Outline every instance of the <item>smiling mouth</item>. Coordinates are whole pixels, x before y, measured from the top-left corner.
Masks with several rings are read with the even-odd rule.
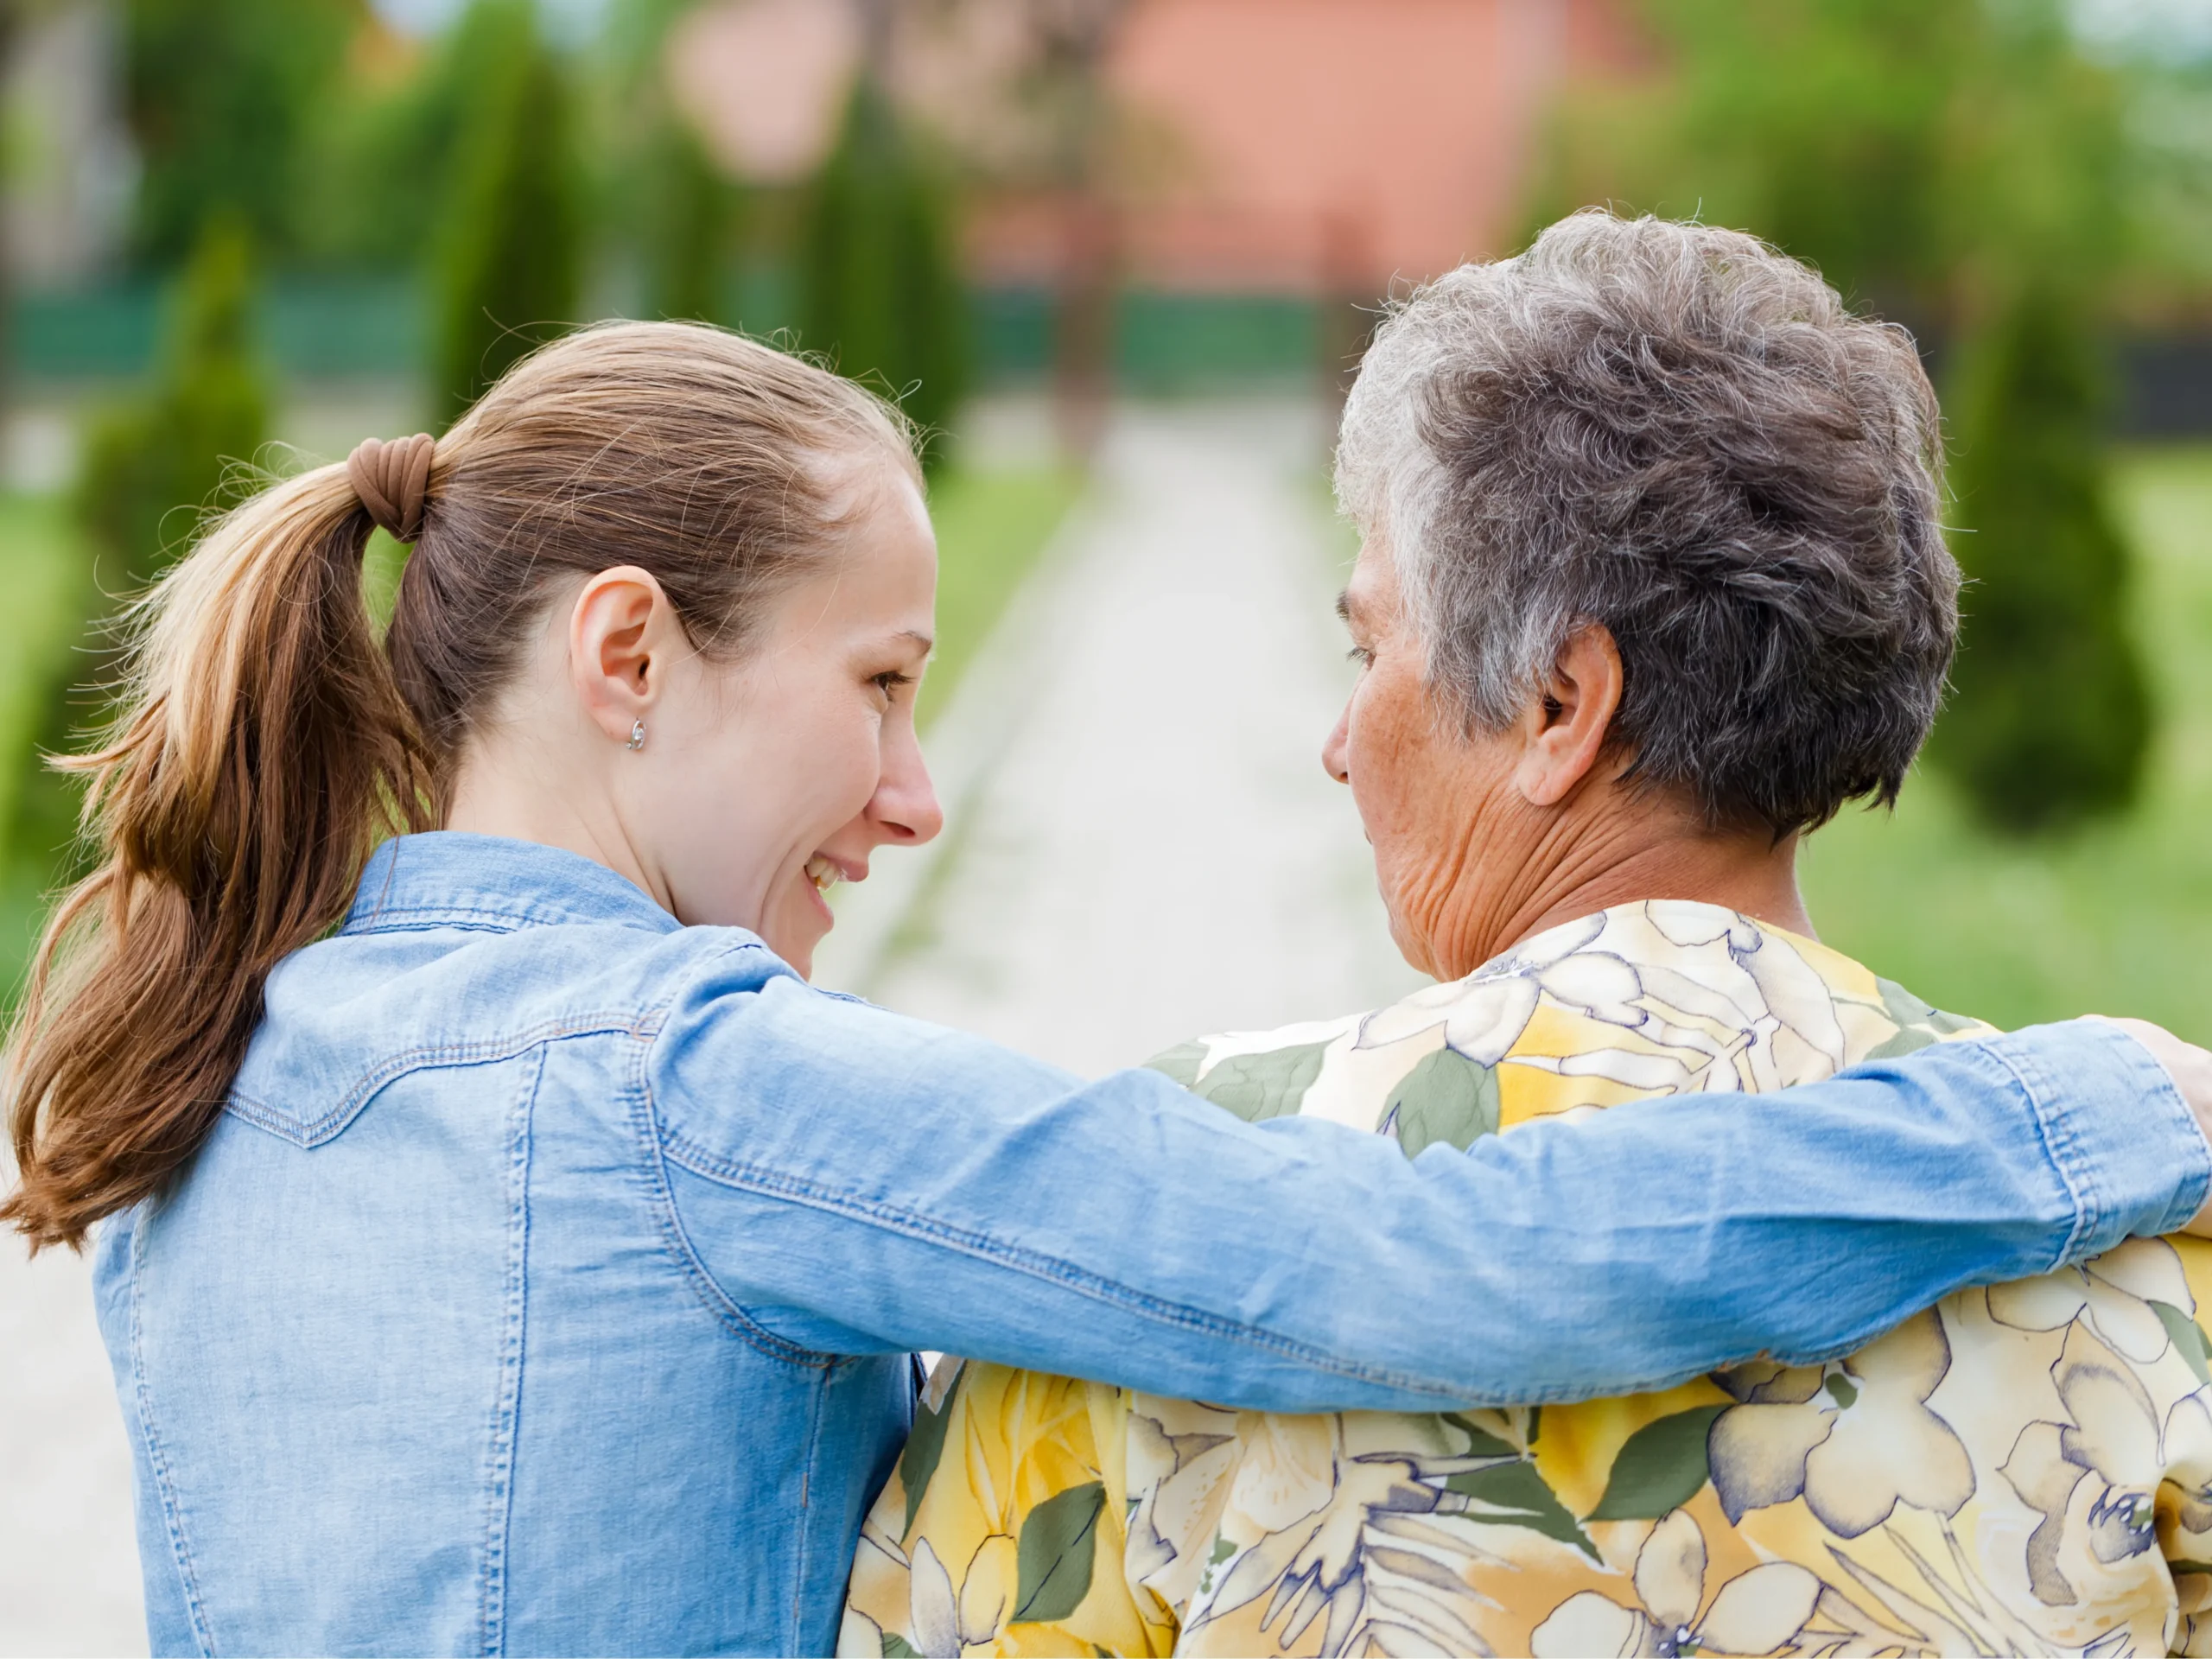
[[[804,874],[818,892],[825,893],[845,879],[843,871],[836,861],[823,855],[817,855],[807,861]]]

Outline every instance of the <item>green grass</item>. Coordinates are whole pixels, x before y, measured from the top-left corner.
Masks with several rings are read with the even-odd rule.
[[[937,648],[922,693],[918,715],[925,728],[946,704],[949,696],[1082,488],[1081,474],[1066,467],[1041,467],[1020,470],[948,472],[931,488],[931,511],[940,545]]]
[[[44,884],[37,869],[25,867],[3,843],[19,789],[35,760],[31,750],[40,699],[55,653],[71,645],[65,620],[74,608],[80,563],[66,505],[56,497],[0,494],[0,1004],[12,1001],[12,991],[33,944],[43,910]]]
[[[35,721],[35,702],[56,648],[64,648],[59,620],[66,607],[73,575],[73,536],[64,504],[54,498],[0,493],[0,589],[6,596],[0,607],[0,833],[10,820],[28,756],[24,752]]]
[[[1804,855],[1804,887],[1815,924],[1829,943],[1944,1007],[2009,1027],[2094,1011],[2147,1016],[2200,1043],[2212,1043],[2212,449],[2189,448],[2132,454],[2119,468],[2117,504],[2139,557],[2133,611],[2157,692],[2161,725],[2142,799],[2126,817],[2055,843],[2006,843],[1976,831],[1944,779],[1923,768],[1910,782],[1893,817],[1854,811],[1813,837]]]

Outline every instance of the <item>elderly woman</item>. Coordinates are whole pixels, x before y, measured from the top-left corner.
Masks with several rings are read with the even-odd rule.
[[[1242,1116],[1318,1115],[1395,1137],[1407,1154],[1658,1093],[1774,1090],[1974,1028],[1815,941],[1793,873],[1798,839],[1853,800],[1892,801],[1936,711],[1955,637],[1957,575],[1939,534],[1937,410],[1909,338],[1852,315],[1813,272],[1740,234],[1592,213],[1555,225],[1520,259],[1462,270],[1416,296],[1380,332],[1346,411],[1338,484],[1366,539],[1342,607],[1363,671],[1325,759],[1357,798],[1399,947],[1442,982],[1380,1013],[1187,1045],[1154,1063]],[[2212,1249],[2145,1239],[2049,1278],[1962,1294],[1827,1365],[1749,1364],[1663,1391],[1590,1404],[1438,1414],[1268,1416],[982,1365],[940,1367],[903,1460],[862,1535],[844,1650],[1562,1654],[2182,1650],[2212,1587],[2212,1399],[2198,1291],[2212,1296]],[[1559,1216],[1554,1249],[1578,1254],[1582,1217]]]

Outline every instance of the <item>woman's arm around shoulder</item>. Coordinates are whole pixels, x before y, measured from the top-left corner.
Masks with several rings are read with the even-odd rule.
[[[2092,1020],[1942,1046],[1770,1096],[1694,1096],[1625,1105],[1576,1125],[1539,1124],[1408,1160],[1392,1141],[1306,1117],[1246,1124],[1144,1070],[1088,1082],[994,1044],[817,991],[739,952],[696,978],[669,1009],[649,1064],[658,1163],[696,1262],[733,1311],[801,1347],[842,1353],[928,1348],[1261,1409],[1417,1408],[1598,1397],[1659,1386],[1763,1352],[1797,1362],[1846,1351],[1955,1288],[2036,1274],[2191,1218],[2212,1186],[2212,1151],[2167,1071],[2120,1027]]]

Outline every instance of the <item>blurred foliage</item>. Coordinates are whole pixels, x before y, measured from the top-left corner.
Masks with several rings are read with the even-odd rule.
[[[223,219],[206,228],[175,292],[156,382],[144,396],[96,421],[87,435],[76,508],[97,553],[102,585],[127,593],[143,588],[164,569],[197,528],[196,510],[226,508],[240,497],[226,487],[226,468],[252,459],[269,435],[270,395],[250,340],[254,289],[249,237],[235,219]]]
[[[2101,1009],[2152,1018],[2198,1044],[2212,1041],[2212,861],[2204,856],[2204,824],[2212,816],[2212,448],[2197,445],[2121,454],[2113,470],[2112,508],[2139,575],[2126,596],[2132,629],[2144,642],[2157,701],[2171,713],[2158,731],[2136,807],[2061,840],[1990,836],[1948,774],[1923,772],[1910,782],[1895,813],[1848,812],[1808,840],[1802,861],[1804,893],[1823,939],[1946,1007],[2011,1027]]]
[[[173,266],[188,257],[205,226],[226,214],[244,224],[265,253],[282,256],[300,245],[303,205],[315,198],[314,181],[299,165],[318,111],[327,102],[365,9],[362,0],[126,0],[122,9],[126,110],[143,167],[132,244],[139,259],[156,267]]]
[[[44,787],[34,779],[39,768],[35,749],[49,722],[45,700],[76,642],[67,628],[81,607],[84,560],[79,528],[72,522],[65,499],[50,494],[31,495],[0,493],[0,579],[7,582],[11,602],[0,609],[0,999],[4,999],[29,932],[32,901],[47,883],[46,842],[35,842],[40,856],[22,856],[14,837],[22,819],[20,791],[26,786]]]
[[[1529,229],[1593,200],[1747,228],[1816,265],[1854,302],[1918,326],[1947,326],[1980,273],[2031,252],[2085,279],[2105,275],[2136,252],[2142,232],[2131,183],[2139,170],[2126,136],[2128,82],[2077,48],[2058,0],[1767,0],[1754,9],[1727,0],[1644,0],[1643,13],[1669,64],[1665,73],[1624,85],[1603,79],[1570,92],[1558,110]]]
[[[2123,123],[2131,161],[2131,191],[2141,230],[2134,239],[2136,257],[2121,276],[2129,305],[2139,312],[2154,311],[2177,294],[2201,296],[2212,287],[2212,59],[2183,56],[2129,64],[2130,95]]]
[[[454,52],[481,68],[483,78],[474,82],[452,159],[444,225],[435,270],[436,327],[434,372],[440,422],[454,418],[521,356],[577,321],[584,273],[586,200],[578,155],[575,100],[566,67],[544,41],[531,0],[474,0]]]
[[[830,353],[840,373],[868,380],[896,397],[927,435],[939,431],[967,390],[969,372],[968,321],[947,185],[872,78],[863,76],[854,91],[839,138],[812,191],[802,246],[803,346]],[[926,454],[933,468],[940,459],[942,446],[931,442]]]
[[[1646,0],[1644,12],[1670,70],[1624,99],[1595,86],[1566,104],[1537,208],[1540,220],[1595,200],[1750,229],[1815,266],[1855,304],[1904,322],[1955,360],[1946,388],[1964,448],[1955,482],[1974,533],[1956,543],[1978,582],[1967,594],[1967,651],[1934,756],[1953,766],[1986,821],[2024,831],[2060,828],[2126,804],[2136,783],[2151,714],[2123,613],[2127,554],[2104,521],[2103,345],[2118,274],[2140,260],[2146,222],[2135,200],[2124,77],[2083,54],[2057,0]],[[2063,659],[2069,678],[2055,684],[2049,669]]]
[[[1955,702],[1942,721],[1929,757],[1960,781],[1969,804],[1993,828],[2033,830],[2057,828],[2131,802],[2139,784],[2152,729],[2146,685],[2126,622],[2130,587],[2127,550],[2111,518],[2099,419],[2106,390],[2082,310],[2043,277],[2030,282],[1964,345],[1951,408],[1959,456],[1952,475],[1961,533],[1952,540],[1968,578],[1961,650],[1954,671]]]
[[[248,235],[236,219],[225,216],[207,228],[175,288],[156,381],[142,397],[99,416],[89,429],[74,505],[86,556],[72,587],[79,622],[63,633],[77,648],[52,664],[33,741],[40,753],[61,753],[97,721],[116,671],[114,624],[118,608],[151,585],[191,543],[206,518],[233,505],[254,487],[249,467],[269,435],[270,397],[250,344],[253,284]],[[69,846],[73,837],[79,791],[42,766],[16,791],[7,845],[36,857]]]
[[[428,49],[388,42],[350,77],[327,106],[311,138],[314,167],[328,187],[311,192],[302,213],[307,252],[334,264],[390,268],[417,265],[434,240],[443,204],[452,188],[464,130],[482,89],[498,84],[502,55],[512,48],[512,21],[495,8],[474,7]]]
[[[640,199],[645,218],[641,237],[648,316],[727,324],[727,299],[742,205],[739,188],[717,168],[690,127],[671,112],[658,124],[643,157]]]

